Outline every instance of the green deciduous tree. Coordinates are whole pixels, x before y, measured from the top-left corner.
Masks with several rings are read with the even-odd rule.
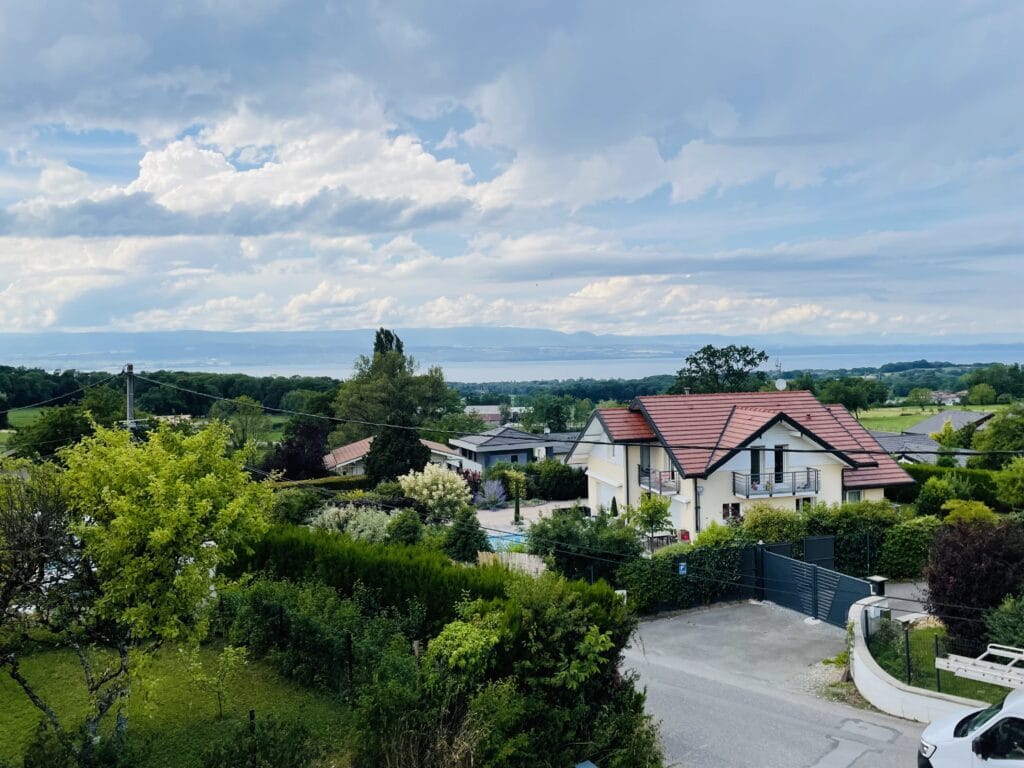
[[[701,393],[756,391],[767,381],[767,373],[755,369],[767,362],[768,356],[765,352],[746,346],[729,345],[719,348],[708,344],[687,357],[683,368],[678,371],[676,381],[668,390],[668,394],[681,394],[685,392]]]
[[[996,391],[990,384],[984,383],[980,383],[971,386],[968,392],[966,402],[971,405],[985,405],[994,404],[997,399],[997,395]]]
[[[639,506],[626,510],[625,519],[629,524],[647,535],[649,550],[653,551],[653,536],[659,531],[670,529],[673,524],[669,513],[670,501],[667,497],[656,494],[648,494],[641,499]]]
[[[225,645],[211,669],[204,664],[197,646],[179,649],[181,660],[191,678],[191,684],[197,690],[214,696],[217,704],[217,720],[223,719],[223,707],[229,687],[249,661],[247,650],[244,646]]]
[[[1003,503],[1015,509],[1024,509],[1024,457],[1017,457],[1003,468],[996,476],[997,498]]]
[[[925,407],[933,404],[934,400],[932,390],[922,387],[915,387],[909,392],[904,401],[906,405],[919,406],[923,409]]]
[[[221,578],[217,571],[265,529],[264,512],[271,504],[270,488],[250,481],[242,453],[227,457],[227,427],[217,424],[188,437],[162,426],[141,443],[126,431],[102,428],[62,454],[66,468],[42,496],[31,485],[50,476],[27,474],[26,484],[10,498],[47,498],[52,505],[65,504],[63,537],[51,526],[47,559],[50,584],[22,583],[24,605],[44,606],[46,610],[18,613],[23,632],[45,628],[57,644],[75,650],[83,668],[90,708],[83,728],[69,729],[20,674],[18,648],[6,648],[2,663],[82,766],[91,766],[102,731],[100,725],[111,710],[119,712],[117,733],[127,725],[123,710],[131,671],[164,642],[195,643],[205,635]]]
[[[1005,452],[1024,451],[1024,404],[1017,404],[1004,411],[996,414],[986,422],[984,429],[978,429],[974,434],[971,447],[984,455],[973,456],[968,460],[969,465],[992,469],[1000,469],[1015,457]]]
[[[248,396],[244,395],[232,399],[218,401],[211,407],[210,414],[211,418],[219,419],[231,427],[231,445],[234,450],[240,450],[250,443],[259,444],[265,441],[270,430],[270,421],[259,402]]]
[[[859,377],[844,377],[824,381],[819,390],[819,399],[824,403],[839,403],[855,414],[859,411],[880,403],[884,402],[888,396],[888,390],[883,382],[873,379],[866,379]]]

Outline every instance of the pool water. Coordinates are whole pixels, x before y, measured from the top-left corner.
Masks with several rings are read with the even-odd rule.
[[[488,534],[488,540],[493,551],[504,551],[511,545],[524,543],[526,539],[525,535],[520,533],[504,533],[500,534]]]

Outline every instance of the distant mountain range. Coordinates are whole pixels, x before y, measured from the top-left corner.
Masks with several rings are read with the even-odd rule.
[[[579,371],[581,361],[593,361],[606,377],[616,375],[613,361],[631,362],[630,371],[647,360],[654,371],[672,372],[680,366],[684,357],[704,344],[749,344],[766,351],[786,369],[830,369],[880,365],[886,362],[925,359],[963,363],[986,362],[1015,362],[1024,360],[1024,343],[1019,338],[1001,337],[978,344],[969,338],[945,339],[899,336],[838,338],[804,335],[761,335],[742,338],[704,335],[625,336],[502,327],[398,328],[407,351],[424,365],[452,363],[462,380],[476,380],[465,375],[500,366],[503,379],[521,366],[524,378],[537,378],[529,364],[538,364],[538,370],[558,371],[557,361],[577,363],[564,370]],[[222,332],[188,331],[132,333],[87,332],[75,333],[0,334],[0,364],[55,369],[101,370],[119,369],[126,362],[133,362],[137,370],[167,369],[257,373],[347,375],[356,356],[371,351],[374,329],[283,332]]]

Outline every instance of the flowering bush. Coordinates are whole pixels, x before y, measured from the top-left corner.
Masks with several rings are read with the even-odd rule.
[[[310,527],[314,529],[346,534],[353,538],[372,543],[381,543],[387,539],[387,532],[390,519],[387,513],[380,509],[372,507],[361,507],[349,504],[342,506],[327,505],[310,521]]]
[[[474,500],[477,506],[483,507],[489,509],[496,509],[506,504],[507,498],[503,484],[500,480],[486,480],[482,484],[481,488]]]
[[[459,474],[438,465],[427,464],[421,472],[410,472],[398,479],[404,493],[424,505],[433,521],[446,521],[452,519],[456,512],[469,503],[471,498],[467,483]]]

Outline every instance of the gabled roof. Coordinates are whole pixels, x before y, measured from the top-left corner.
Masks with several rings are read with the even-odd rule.
[[[501,426],[479,433],[451,439],[451,444],[479,452],[488,452],[517,449],[529,449],[548,446],[561,441],[553,440],[550,435],[528,433],[508,426]]]
[[[595,415],[611,439],[616,442],[623,441],[655,440],[656,436],[646,419],[641,413],[624,408],[614,408],[596,409]]]
[[[808,391],[781,392],[729,393],[698,395],[667,395],[638,397],[630,407],[630,412],[643,418],[648,434],[652,432],[665,447],[684,477],[705,477],[775,423],[784,422],[799,430],[848,464],[843,477],[856,486],[869,487],[914,482],[842,406],[824,406]],[[627,417],[616,414],[616,427],[607,430],[614,440],[648,439],[636,417]],[[609,420],[604,412],[598,412],[607,429]]]
[[[369,451],[373,440],[373,436],[336,448],[323,457],[324,467],[329,470],[355,462],[364,458]],[[447,445],[424,439],[420,439],[421,444],[429,448],[432,452],[452,457],[454,459],[460,458],[456,451]]]
[[[915,463],[925,463],[936,464],[941,447],[939,443],[926,435],[920,434],[884,432],[870,430],[871,434],[885,451],[892,455],[898,460],[904,460]],[[954,459],[959,466],[965,466],[969,454],[975,454],[973,450],[958,448]]]
[[[984,412],[951,410],[937,413],[907,428],[903,431],[912,434],[929,435],[942,430],[945,422],[950,422],[953,429],[957,430],[969,424],[982,424],[994,415],[990,412]]]

